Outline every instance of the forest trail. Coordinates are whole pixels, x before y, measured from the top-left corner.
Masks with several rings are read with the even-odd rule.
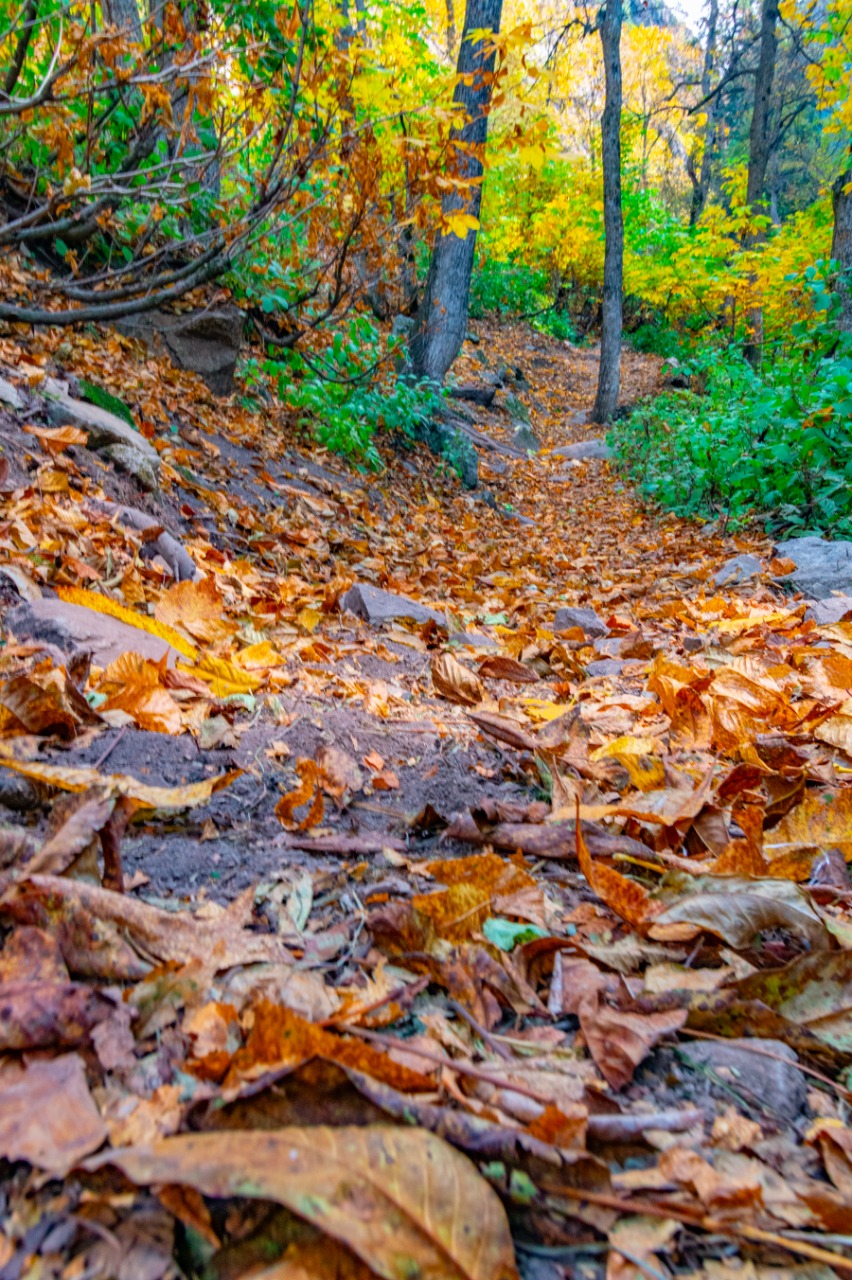
[[[462,407],[481,437],[481,491],[465,493],[422,447],[387,446],[385,472],[360,476],[316,447],[278,409],[212,400],[195,380],[121,342],[39,331],[25,350],[0,343],[1,370],[27,398],[57,366],[122,393],[160,454],[162,490],[147,497],[65,429],[46,426],[36,397],[0,422],[11,460],[2,527],[5,647],[0,652],[0,797],[10,816],[0,835],[0,971],[12,1019],[0,1020],[0,1047],[40,1052],[0,1077],[1,1152],[63,1178],[61,1187],[25,1175],[7,1183],[2,1263],[41,1251],[91,1275],[175,1276],[173,1254],[217,1280],[284,1253],[300,1275],[392,1273],[382,1168],[405,1170],[392,1195],[419,1264],[455,1249],[443,1273],[484,1280],[523,1274],[560,1280],[577,1264],[622,1280],[728,1257],[730,1243],[753,1258],[831,1260],[813,1243],[843,1220],[849,1153],[837,1137],[848,1090],[852,895],[842,853],[852,848],[852,809],[842,783],[851,733],[848,624],[819,629],[766,579],[717,592],[713,576],[731,555],[768,546],[646,512],[607,461],[567,459],[557,451],[595,435],[578,420],[593,402],[597,356],[516,326],[479,323],[457,370],[460,383],[506,367],[511,374],[489,410]],[[156,552],[161,524],[176,534],[205,576],[173,584]],[[308,1172],[334,1209],[317,1234],[291,1215]],[[656,359],[625,354],[624,400],[651,394],[661,374]],[[353,583],[394,593],[384,626],[351,612]],[[514,458],[510,393],[525,405],[542,453]],[[139,506],[159,522],[148,534],[123,527],[104,500]],[[95,622],[91,668],[68,630],[69,607]],[[137,1189],[79,1163],[99,1149]],[[461,1224],[488,1220],[481,1254],[470,1258]],[[239,1198],[247,1179],[276,1211]],[[402,595],[434,611],[410,622]],[[14,1119],[44,1112],[56,1121],[42,1128]],[[785,984],[763,979],[783,964]]]

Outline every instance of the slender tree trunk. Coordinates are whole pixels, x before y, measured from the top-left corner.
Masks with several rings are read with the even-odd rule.
[[[754,100],[750,134],[749,157],[746,200],[753,217],[764,213],[764,191],[770,154],[770,110],[777,51],[777,27],[779,16],[779,0],[763,0],[760,41],[760,53],[755,82]],[[760,307],[755,306],[749,309],[748,318],[749,335],[745,347],[745,354],[753,366],[758,367],[761,361],[763,344],[763,313]],[[761,242],[765,236],[762,230],[755,230],[748,236],[747,245],[751,247]]]
[[[137,0],[105,0],[104,10],[109,22],[126,33],[129,40],[133,43],[139,45],[143,45],[143,31],[141,18]]]
[[[619,396],[622,335],[623,273],[623,221],[621,199],[621,149],[620,145],[622,88],[620,45],[624,0],[608,0],[600,23],[605,69],[605,104],[602,116],[602,155],[604,199],[605,252],[602,309],[601,351],[597,392],[592,419],[599,423],[610,422],[616,410]]]
[[[464,28],[457,61],[458,78],[453,100],[466,112],[467,123],[452,136],[455,147],[454,175],[470,185],[448,195],[442,201],[443,217],[463,212],[478,220],[481,208],[483,163],[489,111],[493,88],[495,55],[487,40],[472,40],[469,33],[479,30],[499,32],[503,0],[467,0]],[[462,239],[453,232],[437,235],[423,299],[418,311],[410,349],[411,366],[415,375],[441,382],[461,348],[467,327],[470,283],[477,233],[471,228]]]
[[[849,168],[837,178],[833,186],[834,225],[831,256],[838,264],[843,274],[840,284],[841,309],[840,326],[845,332],[852,333],[852,163]]]
[[[688,170],[693,187],[690,211],[690,227],[695,225],[704,209],[709,193],[714,155],[718,139],[717,107],[717,97],[713,96],[706,104],[706,119],[704,127],[703,148],[700,168],[697,173],[693,157]],[[718,0],[709,0],[706,40],[701,84],[702,98],[708,98],[711,92],[715,58],[718,22]]]
[[[452,59],[455,55],[455,50],[457,35],[455,11],[455,5],[454,0],[445,0],[446,12],[446,47],[448,59]]]

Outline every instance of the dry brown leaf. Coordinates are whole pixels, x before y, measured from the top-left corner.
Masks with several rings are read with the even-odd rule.
[[[485,695],[484,688],[477,676],[450,654],[445,652],[435,656],[432,661],[431,670],[433,685],[438,694],[450,700],[466,706],[472,706],[481,702]]]
[[[228,1131],[169,1138],[146,1147],[114,1152],[89,1163],[90,1168],[112,1164],[138,1185],[184,1184],[213,1197],[245,1196],[278,1201],[348,1247],[379,1275],[391,1280],[410,1280],[412,1273],[450,1280],[515,1280],[517,1274],[508,1223],[499,1198],[466,1158],[424,1130],[375,1125],[364,1127],[290,1127],[266,1133]]]

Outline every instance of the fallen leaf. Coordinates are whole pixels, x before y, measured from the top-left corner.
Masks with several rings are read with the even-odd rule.
[[[514,1253],[506,1217],[498,1197],[465,1157],[424,1130],[375,1125],[366,1127],[288,1127],[272,1133],[227,1132],[177,1136],[143,1147],[116,1151],[87,1164],[90,1169],[112,1164],[138,1185],[184,1184],[212,1197],[244,1196],[277,1201],[342,1243],[386,1280],[409,1280],[413,1272],[453,1280],[516,1280]]]
[[[22,1063],[8,1059],[0,1062],[0,1154],[9,1161],[25,1160],[39,1169],[62,1175],[101,1145],[107,1136],[107,1129],[89,1092],[83,1059],[77,1054],[67,1054],[51,1059],[38,1058]]]
[[[431,670],[433,684],[436,692],[452,701],[471,707],[481,702],[485,695],[484,688],[477,676],[450,654],[445,652],[435,656],[432,661]]]

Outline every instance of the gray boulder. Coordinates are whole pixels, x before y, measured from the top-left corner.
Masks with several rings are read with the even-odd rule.
[[[553,450],[553,456],[573,460],[608,460],[614,455],[611,449],[604,440],[595,439],[580,442]]]
[[[49,421],[56,426],[75,425],[87,433],[89,448],[97,449],[116,444],[131,448],[146,458],[151,466],[159,469],[159,454],[140,433],[118,416],[102,408],[72,397],[60,383],[51,378],[45,378],[39,388],[46,401],[46,411]]]
[[[245,316],[241,309],[232,303],[177,315],[155,310],[123,320],[118,327],[125,335],[141,341],[151,349],[166,352],[176,367],[198,373],[215,395],[229,395],[233,388],[234,373],[242,342]]]
[[[527,453],[538,453],[541,447],[540,442],[530,427],[527,425],[522,424],[514,431],[512,439],[512,444],[515,448]]]
[[[847,614],[852,614],[852,596],[835,596],[828,599],[815,601],[813,605],[806,610],[805,618],[813,621],[820,626],[832,625],[846,618]]]
[[[757,557],[750,554],[741,554],[727,561],[716,574],[714,578],[714,584],[718,587],[729,585],[738,585],[749,581],[763,574],[763,562]]]
[[[804,1076],[797,1066],[798,1055],[783,1042],[770,1039],[731,1039],[723,1042],[709,1041],[690,1042],[683,1052],[685,1060],[710,1069],[726,1084],[742,1094],[749,1101],[755,1099],[781,1117],[794,1122],[807,1108],[807,1089]]]
[[[586,636],[594,638],[601,637],[608,635],[608,629],[605,623],[593,608],[563,607],[556,611],[553,624],[555,631],[566,631],[577,627],[581,628]]]
[[[365,583],[354,583],[340,600],[341,610],[349,611],[373,625],[407,619],[420,623],[433,621],[440,625],[447,625],[444,613],[411,599]]]
[[[7,615],[6,624],[17,639],[35,641],[54,646],[68,656],[79,650],[90,650],[97,665],[106,666],[126,652],[135,652],[158,663],[165,654],[171,666],[179,655],[166,641],[152,634],[90,609],[59,600],[46,598],[24,602]]]
[[[118,468],[135,479],[146,492],[155,492],[159,486],[159,458],[156,463],[133,446],[122,444],[106,446],[101,455],[107,458]]]
[[[796,567],[790,574],[780,577],[777,581],[789,584],[792,588],[816,599],[828,599],[836,592],[852,596],[852,541],[830,541],[814,535],[790,540],[777,544],[773,550],[777,556],[792,560]]]

